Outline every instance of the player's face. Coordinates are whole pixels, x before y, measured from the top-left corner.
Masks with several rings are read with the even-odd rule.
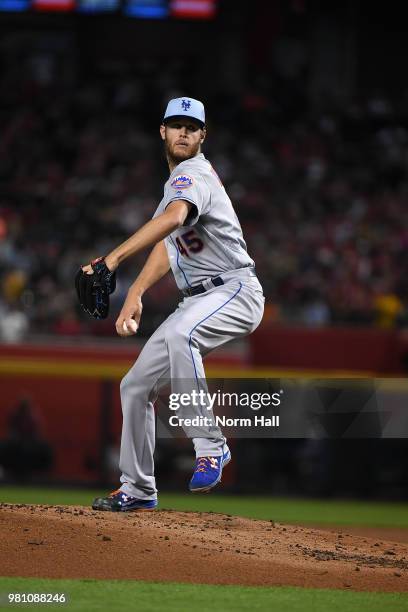
[[[163,124],[160,128],[161,137],[164,141],[167,155],[171,157],[175,162],[180,163],[185,160],[194,157],[199,151],[201,145],[205,138],[205,128],[201,129],[199,125],[189,119],[181,119],[170,122],[164,126]]]

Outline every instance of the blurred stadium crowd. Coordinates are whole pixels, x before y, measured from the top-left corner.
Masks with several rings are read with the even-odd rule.
[[[203,99],[208,108],[208,139],[203,149],[223,181],[240,218],[248,246],[267,296],[266,322],[271,324],[290,323],[318,326],[344,323],[385,327],[406,325],[408,298],[404,272],[408,262],[408,119],[406,107],[394,105],[381,94],[344,106],[328,105],[317,110],[308,105],[300,88],[279,82],[271,75],[259,74],[240,99],[217,95],[210,85],[189,87],[177,62],[163,73],[156,63],[144,64],[137,74],[98,75],[74,84],[45,60],[23,64],[20,70],[4,71],[1,78],[0,187],[0,330],[4,340],[16,340],[28,331],[73,336],[88,333],[114,335],[112,322],[95,324],[79,311],[73,289],[73,277],[78,266],[108,252],[151,217],[160,201],[167,168],[157,128],[166,102],[172,96],[189,94]],[[146,295],[142,334],[148,335],[180,299],[170,276]],[[118,312],[130,283],[144,261],[145,254],[121,268],[112,312]]]

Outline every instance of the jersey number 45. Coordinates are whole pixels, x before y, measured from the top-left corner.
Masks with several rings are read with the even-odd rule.
[[[177,248],[182,255],[189,257],[191,252],[194,254],[199,252],[203,249],[204,245],[201,239],[197,234],[194,229],[192,229],[178,237],[176,239]]]

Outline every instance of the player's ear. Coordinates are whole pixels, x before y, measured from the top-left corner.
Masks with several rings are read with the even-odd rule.
[[[206,129],[204,126],[201,130],[201,136],[200,143],[202,144],[204,141],[206,137]]]
[[[164,124],[161,124],[160,127],[160,134],[163,141],[165,140],[165,129],[166,129]]]

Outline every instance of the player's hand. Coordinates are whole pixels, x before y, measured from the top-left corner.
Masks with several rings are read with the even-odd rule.
[[[123,306],[115,325],[116,326],[116,330],[119,336],[125,337],[133,335],[137,332],[139,325],[143,308],[140,296],[134,296],[129,294]],[[137,327],[134,329],[135,323]]]

